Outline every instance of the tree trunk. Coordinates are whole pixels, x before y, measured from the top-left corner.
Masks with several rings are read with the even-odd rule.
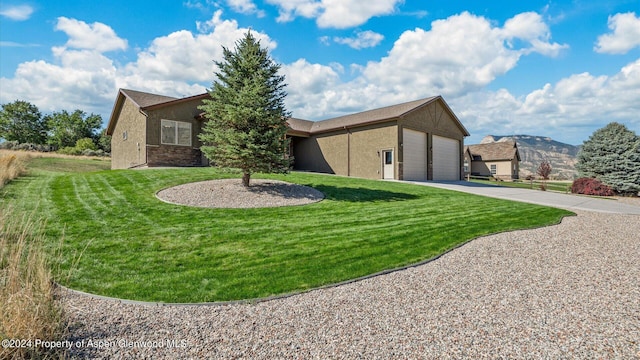
[[[249,172],[243,172],[242,181],[242,183],[244,187],[249,187],[250,185],[250,176],[251,176]]]

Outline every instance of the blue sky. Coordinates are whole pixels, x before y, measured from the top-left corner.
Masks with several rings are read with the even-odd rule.
[[[222,46],[229,47],[250,28],[268,49],[288,81],[286,105],[295,117],[316,120],[441,94],[473,136],[465,142],[477,143],[486,135],[527,134],[551,137],[572,144],[581,144],[593,131],[615,120],[640,134],[640,0],[582,1],[465,1],[431,2],[412,0],[268,0],[85,1],[3,0],[0,4],[0,102],[4,104],[19,99],[35,103],[43,113],[78,109],[99,114],[107,122],[119,87],[179,97],[205,92],[215,78],[213,60],[221,60]]]

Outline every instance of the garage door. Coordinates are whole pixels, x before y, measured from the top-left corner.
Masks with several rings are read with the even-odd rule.
[[[403,179],[406,180],[422,181],[427,180],[427,133],[407,129],[403,129]]]
[[[433,180],[460,180],[460,149],[458,140],[434,135],[433,138]]]

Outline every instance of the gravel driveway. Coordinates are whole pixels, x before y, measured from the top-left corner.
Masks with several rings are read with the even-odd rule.
[[[345,285],[260,303],[217,306],[158,306],[126,304],[110,300],[95,299],[63,291],[60,297],[71,319],[71,340],[85,343],[79,348],[74,348],[71,355],[95,358],[259,358],[361,358],[365,359],[414,358],[640,358],[640,216],[580,212],[579,216],[565,218],[560,225],[532,230],[511,232],[479,238],[427,264]]]

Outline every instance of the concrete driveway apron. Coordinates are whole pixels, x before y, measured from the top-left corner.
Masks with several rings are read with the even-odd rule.
[[[549,206],[571,210],[581,210],[606,213],[631,214],[640,215],[640,206],[623,203],[614,199],[601,199],[592,197],[544,191],[480,184],[466,181],[446,182],[434,182],[402,181],[402,182],[464,192],[479,195],[503,199]]]

